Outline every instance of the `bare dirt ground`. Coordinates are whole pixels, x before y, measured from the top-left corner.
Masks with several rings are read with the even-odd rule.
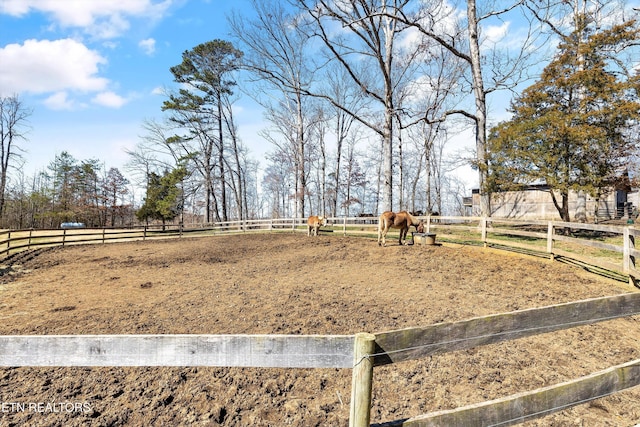
[[[0,287],[0,334],[349,334],[392,330],[633,291],[630,286],[591,274],[574,267],[536,258],[474,247],[456,246],[398,246],[392,236],[389,247],[379,248],[374,240],[325,233],[316,238],[287,233],[212,237],[58,248],[18,258],[3,270]],[[351,369],[150,368],[26,368],[0,368],[0,425],[59,426],[167,426],[172,425],[243,426],[346,426],[348,422]],[[573,379],[640,357],[640,318],[632,317],[374,369],[372,423],[380,423],[506,396]],[[632,426],[640,422],[640,390],[636,388],[528,422],[524,426]],[[42,411],[17,410],[16,404],[40,403]],[[68,411],[70,406],[46,407],[42,404],[81,404],[81,410]]]

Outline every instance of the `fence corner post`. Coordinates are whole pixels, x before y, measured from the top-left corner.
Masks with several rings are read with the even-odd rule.
[[[373,369],[373,358],[369,357],[375,352],[375,335],[368,333],[359,333],[355,335],[354,350],[354,364],[352,378],[352,384],[349,423],[349,427],[368,427],[370,424],[370,415],[372,395]]]

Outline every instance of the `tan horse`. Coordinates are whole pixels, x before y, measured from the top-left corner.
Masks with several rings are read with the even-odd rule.
[[[378,245],[386,246],[386,235],[390,228],[400,229],[399,244],[402,245],[406,244],[406,236],[411,225],[417,228],[423,228],[423,221],[416,218],[406,211],[402,211],[397,213],[387,211],[379,216],[378,235]]]
[[[327,221],[325,217],[321,216],[310,216],[308,219],[308,236],[318,236],[318,233],[321,226],[325,226],[327,225]]]

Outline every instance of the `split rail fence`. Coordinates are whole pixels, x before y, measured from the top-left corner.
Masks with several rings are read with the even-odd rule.
[[[86,335],[0,336],[0,367],[31,366],[43,367],[76,366],[87,367],[104,366],[254,367],[277,368],[352,368],[352,384],[349,423],[352,427],[369,426],[374,367],[423,358],[431,355],[466,349],[633,315],[640,314],[640,293],[629,293],[616,296],[585,300],[539,308],[492,315],[462,321],[377,333],[361,333],[353,335]],[[575,380],[491,401],[384,423],[379,425],[389,427],[512,425],[594,400],[640,384],[640,360],[634,360]]]
[[[640,291],[625,294],[487,316],[460,321],[392,331],[351,335],[92,335],[0,336],[0,367],[31,366],[191,366],[293,368],[352,368],[352,380],[349,425],[353,427],[369,426],[374,367],[418,359],[431,355],[460,350],[640,314]],[[634,228],[550,222],[520,222],[479,218],[440,217],[426,219],[428,232],[436,230],[443,240],[480,242],[484,245],[546,253],[553,259],[559,257],[582,257],[593,263],[592,257],[575,252],[575,245],[622,254],[619,263],[595,260],[600,266],[627,274],[634,283],[637,276],[634,260],[638,253],[633,244],[638,232]],[[513,425],[609,395],[640,384],[640,358],[578,379],[499,399],[379,424],[386,427]],[[213,227],[178,228],[152,231],[147,229],[108,231],[64,230],[36,236],[35,230],[9,232],[1,243],[7,245],[3,252],[9,258],[12,252],[45,245],[92,243],[214,233],[288,229],[299,231],[304,228],[300,220],[217,224]],[[334,219],[328,230],[353,235],[371,233],[372,219]],[[574,237],[576,230],[620,240],[620,244]],[[532,240],[527,244],[508,240],[514,236]],[[557,248],[554,242],[568,243],[567,249]],[[547,244],[540,249],[541,241]]]
[[[640,229],[633,226],[575,223],[553,221],[519,220],[478,217],[453,217],[428,216],[419,218],[424,219],[427,233],[437,233],[438,241],[480,245],[525,252],[531,254],[579,264],[587,269],[635,284],[640,277],[635,261],[640,252],[635,247],[636,236],[640,236]],[[301,218],[280,218],[274,219],[232,221],[207,224],[152,226],[126,228],[17,230],[0,230],[0,256],[7,257],[21,251],[40,247],[129,241],[255,232],[306,232],[306,220]],[[377,217],[336,217],[328,218],[329,224],[320,232],[340,233],[345,236],[360,236],[375,237],[377,232]]]

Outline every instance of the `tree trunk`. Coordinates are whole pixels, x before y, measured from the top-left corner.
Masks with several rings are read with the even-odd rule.
[[[321,196],[321,200],[320,212],[323,217],[326,217],[326,150],[324,138],[324,130],[321,135],[320,145],[321,151],[321,161],[320,170],[321,174],[320,178]]]
[[[550,191],[553,203],[557,210],[563,222],[570,222],[569,207],[569,196],[567,191],[561,191],[561,202],[560,204],[554,192]]]
[[[404,196],[404,170],[403,147],[402,134],[400,120],[398,116],[398,129],[397,133],[398,137],[398,153],[399,183],[399,191],[398,202],[399,210],[404,210],[407,208]]]
[[[395,29],[395,20],[387,17],[383,26],[383,30],[385,35],[384,78],[384,87],[385,95],[384,99],[385,111],[385,119],[383,133],[384,148],[383,149],[384,161],[384,177],[383,200],[383,206],[384,210],[393,211],[393,124],[395,113],[393,98],[393,91],[392,72],[394,31]]]
[[[336,164],[336,168],[334,184],[335,186],[335,196],[333,202],[333,209],[334,215],[337,215],[338,209],[337,211],[339,189],[340,185],[340,175],[341,159],[342,147],[345,137],[341,129],[340,121],[338,118],[336,127],[337,141]],[[340,112],[338,112],[338,117],[342,117]]]
[[[416,212],[416,196],[417,192],[418,184],[422,170],[422,164],[424,157],[424,151],[420,156],[417,169],[414,172],[414,177],[412,181],[411,188],[411,211]]]
[[[469,44],[473,82],[473,89],[476,107],[475,119],[476,147],[476,156],[478,168],[481,216],[491,216],[490,195],[487,191],[486,186],[488,170],[486,146],[486,97],[482,75],[481,58],[479,46],[478,25],[478,21],[476,9],[476,0],[467,0],[468,30],[470,39]]]
[[[217,97],[218,123],[219,151],[219,155],[218,159],[219,163],[219,168],[221,187],[221,195],[222,215],[223,221],[228,221],[228,216],[226,190],[226,181],[224,163],[224,142],[223,138],[222,115],[222,104],[221,95],[218,90]]]
[[[240,220],[244,219],[244,204],[246,189],[244,185],[243,178],[245,174],[241,163],[236,130],[233,118],[233,112],[231,106],[228,106],[226,115],[225,116],[225,121],[232,146],[233,156],[235,163],[235,170],[232,174],[231,179],[234,184],[234,193],[236,198],[238,219]],[[236,179],[233,178],[235,175]]]
[[[298,185],[299,185],[297,197],[299,201],[298,211],[296,213],[298,217],[302,218],[305,214],[305,201],[304,199],[306,191],[305,159],[304,157],[305,153],[305,146],[304,129],[302,105],[302,94],[298,91],[296,95],[297,97],[296,101],[297,113],[297,145],[298,167]]]

